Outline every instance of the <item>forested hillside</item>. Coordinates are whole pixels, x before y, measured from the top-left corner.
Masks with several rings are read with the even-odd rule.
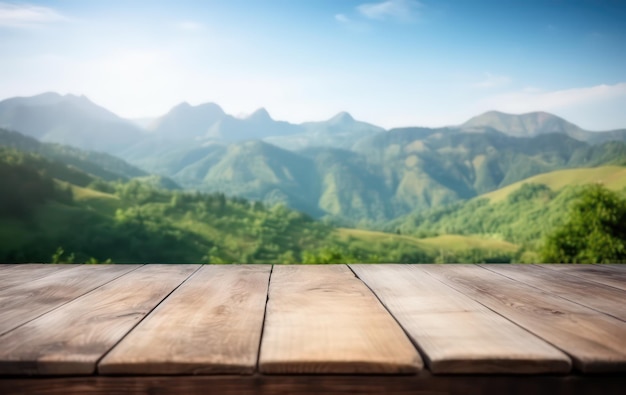
[[[512,245],[496,244],[482,245],[478,239],[468,237],[469,249],[449,248],[438,240],[418,240],[411,237],[362,231],[338,230],[279,204],[271,206],[238,198],[229,198],[221,193],[205,194],[160,189],[142,179],[111,182],[92,176],[59,161],[46,159],[36,154],[18,151],[3,146],[0,150],[0,181],[5,191],[0,197],[0,262],[131,262],[280,263],[387,262],[432,262],[445,255],[449,259],[483,261],[487,259],[510,260],[516,248]]]
[[[388,228],[418,237],[430,237],[449,234],[468,235],[478,235],[511,242],[523,246],[515,260],[526,261],[541,261],[538,252],[545,244],[547,236],[570,220],[572,206],[578,202],[582,192],[591,184],[590,180],[599,181],[604,187],[616,191],[618,195],[626,198],[626,188],[625,167],[612,166],[592,169],[580,169],[560,171],[541,175],[468,201],[425,211],[416,212],[403,219],[389,223]]]
[[[362,139],[349,150],[325,147],[315,147],[293,152],[259,141],[249,141],[225,145],[216,144],[177,151],[154,157],[152,170],[170,176],[183,187],[208,192],[220,192],[273,203],[280,202],[316,217],[328,217],[341,224],[353,226],[374,226],[417,210],[424,210],[473,198],[538,174],[561,169],[626,163],[626,142],[609,142],[598,145],[590,145],[562,134],[545,134],[534,137],[511,137],[493,130],[480,133],[467,133],[457,129],[431,129],[409,128],[374,134]]]

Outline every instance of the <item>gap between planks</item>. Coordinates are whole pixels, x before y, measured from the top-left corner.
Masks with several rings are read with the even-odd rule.
[[[507,374],[567,373],[571,368],[571,361],[566,355],[541,339],[451,287],[428,275],[417,265],[389,264],[383,265],[354,264],[349,267],[370,289],[411,338],[434,374],[494,374]]]
[[[626,323],[602,313],[569,301],[515,280],[506,277],[475,265],[459,264],[455,265],[431,265],[423,267],[426,272],[488,307],[567,353],[573,360],[575,367],[583,373],[600,373],[623,372],[626,368]]]
[[[620,289],[626,291],[626,264],[613,265],[609,264],[545,264],[541,265],[537,265],[547,270],[551,270],[559,272],[563,272],[573,276]]]
[[[481,264],[483,268],[511,279],[550,293],[566,300],[592,309],[600,313],[605,314],[622,321],[626,321],[626,309],[624,305],[626,298],[626,291],[579,277],[573,276],[568,273],[542,269],[541,267],[533,265],[488,264]]]
[[[98,360],[123,336],[157,304],[184,280],[197,269],[197,265],[145,265],[100,287],[56,309],[33,320],[6,334],[0,338],[0,374],[26,375],[80,375],[93,374]]]
[[[206,265],[199,269],[158,305],[113,348],[98,364],[98,373],[105,374],[253,374],[256,368],[271,268],[267,265]]]
[[[271,374],[413,374],[422,369],[422,361],[417,351],[400,326],[362,281],[356,277],[346,265],[309,265],[275,266],[273,271],[259,361],[260,373]]]
[[[60,268],[34,280],[22,283],[20,287],[13,287],[0,291],[0,337],[18,328],[79,298],[139,268],[141,265],[114,266],[110,265],[103,266],[69,265],[67,270],[59,270]],[[39,267],[28,267],[24,275],[33,270],[38,271]]]

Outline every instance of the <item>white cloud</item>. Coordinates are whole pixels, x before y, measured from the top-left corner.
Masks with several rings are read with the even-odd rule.
[[[489,73],[485,73],[483,79],[471,85],[473,88],[484,89],[489,89],[502,87],[508,85],[511,81],[510,77],[502,75],[497,75]]]
[[[358,6],[357,7],[358,12],[367,18],[376,20],[395,19],[405,21],[413,20],[417,15],[417,10],[421,5],[417,0],[387,0],[376,3],[365,3]]]
[[[583,105],[588,105],[621,97],[626,97],[626,82],[622,82],[614,85],[608,85],[604,84],[590,87],[576,88],[563,90],[547,91],[534,88],[527,88],[520,91],[506,93],[492,96],[486,99],[482,103],[483,107],[507,112],[518,113],[534,111],[539,110],[550,111],[566,109],[576,106]]]
[[[471,113],[476,114],[491,110],[494,110],[517,114],[538,111],[545,111],[558,115],[587,130],[599,130],[622,129],[626,127],[626,86],[626,82],[620,82],[612,85],[604,84],[592,86],[558,90],[547,90],[533,87],[497,94],[486,95],[481,99],[473,101],[467,108]]]
[[[182,21],[178,23],[177,22],[176,26],[178,29],[190,32],[196,32],[205,30],[205,26],[203,24],[193,21]]]
[[[23,28],[36,27],[51,23],[66,21],[67,18],[53,9],[48,7],[38,6],[26,4],[16,4],[0,2],[0,27],[12,27]]]
[[[365,32],[369,30],[368,24],[358,19],[351,18],[343,14],[335,14],[334,19],[341,25],[350,31],[357,33],[361,33]]]
[[[349,23],[350,21],[350,19],[343,14],[336,14],[334,17],[336,21],[340,22],[341,23]]]

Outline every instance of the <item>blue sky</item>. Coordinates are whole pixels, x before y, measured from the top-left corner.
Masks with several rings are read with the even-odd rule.
[[[626,128],[626,2],[619,0],[472,1],[420,0],[321,0],[93,1],[72,0],[13,2],[0,1],[0,98],[30,95],[48,91],[86,95],[95,102],[125,117],[159,116],[183,100],[195,104],[212,101],[220,104],[229,114],[245,114],[265,106],[274,118],[294,122],[325,119],[342,110],[351,112],[356,118],[388,127],[413,125],[440,126],[460,123],[472,116],[491,109],[517,113],[541,110],[552,112],[591,130]]]

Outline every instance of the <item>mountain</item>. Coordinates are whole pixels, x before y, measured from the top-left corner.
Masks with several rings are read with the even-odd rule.
[[[619,130],[598,132],[588,131],[581,128],[555,115],[544,112],[535,112],[517,115],[495,111],[491,111],[472,118],[460,126],[461,129],[470,132],[478,132],[490,129],[496,130],[511,136],[518,137],[534,137],[542,134],[557,133],[563,134],[581,141],[597,144],[609,141],[626,141],[626,130]]]
[[[543,112],[535,112],[518,115],[504,113],[496,111],[491,111],[472,118],[463,124],[461,128],[468,131],[480,130],[486,128],[497,130],[511,136],[518,137],[533,137],[541,134],[554,133],[561,133],[576,138],[571,134],[582,134],[584,131],[577,126],[557,116]]]
[[[189,164],[180,167],[172,177],[186,187],[208,192],[222,192],[231,196],[241,196],[249,199],[266,201],[272,204],[280,202],[287,204],[291,207],[308,213],[315,216],[319,216],[324,213],[318,208],[314,197],[319,195],[319,188],[313,163],[309,158],[260,141],[246,141],[226,146],[212,146],[198,154],[196,162],[189,158]]]
[[[0,129],[0,146],[8,147],[29,153],[35,153],[43,157],[51,160],[58,161],[84,172],[92,176],[101,178],[108,181],[121,180],[126,180],[137,177],[143,177],[148,175],[146,172],[114,156],[104,153],[92,151],[87,151],[72,147],[54,143],[43,143],[31,137],[25,136],[17,132]]]
[[[38,139],[47,140],[62,136],[78,147],[97,146],[152,174],[167,177],[187,189],[210,192],[219,192],[272,203],[281,202],[316,217],[327,216],[343,223],[370,226],[411,213],[470,199],[535,175],[560,169],[622,163],[626,157],[626,144],[611,140],[625,140],[626,131],[590,132],[548,113],[534,113],[518,115],[490,112],[474,118],[459,127],[428,128],[412,127],[387,130],[354,119],[349,113],[342,112],[325,121],[296,124],[274,120],[264,107],[242,119],[224,112],[217,104],[207,103],[196,106],[180,103],[144,131],[82,97],[49,93],[33,97],[8,99],[0,103],[0,120],[24,129]],[[168,186],[168,181],[151,178],[149,182]],[[130,128],[124,137],[115,137],[125,128]],[[100,175],[110,180],[111,175]]]
[[[155,135],[170,140],[195,139],[205,137],[211,126],[226,116],[223,110],[217,104],[211,103],[207,103],[196,106],[192,106],[184,102],[172,108],[166,115],[159,118],[146,128]]]
[[[618,142],[591,145],[561,134],[548,134],[525,138],[513,137],[491,130],[480,133],[468,133],[463,130],[450,128],[433,129],[419,128],[405,128],[362,137],[352,150],[323,147],[315,147],[293,152],[261,141],[250,141],[228,144],[212,144],[171,151],[158,156],[158,168],[185,188],[211,192],[220,191],[228,194],[275,203],[281,201],[296,209],[304,211],[315,217],[328,216],[346,224],[366,226],[396,218],[417,210],[424,210],[469,199],[535,175],[558,169],[606,164],[619,164],[626,161],[626,144]]]
[[[343,149],[351,149],[353,145],[361,139],[384,131],[384,129],[368,123],[357,121],[348,112],[341,112],[328,120],[319,122],[307,122],[299,125],[301,130],[297,133],[291,135],[266,137],[265,141],[283,148],[292,150],[296,150],[314,147],[329,147]]]
[[[254,139],[263,139],[270,136],[283,136],[296,133],[300,130],[298,126],[284,121],[274,121],[264,107],[256,111],[245,118],[238,118],[228,115],[219,120],[210,127],[205,136],[207,138],[233,142],[238,141]]]
[[[265,108],[261,108],[244,118],[239,118],[226,114],[216,103],[205,103],[193,107],[185,102],[174,107],[166,114],[145,128],[152,135],[164,140],[177,142],[188,141],[215,140],[225,142],[233,142],[252,139],[260,139],[270,136],[278,136],[298,132],[298,127],[286,122],[273,120]]]
[[[0,127],[16,131],[36,138],[41,141],[65,144],[84,149],[104,151],[111,153],[115,153],[126,147],[139,141],[142,136],[140,129],[130,122],[93,103],[84,96],[67,95],[63,96],[56,93],[45,93],[31,97],[18,97],[4,100],[0,102]]]

